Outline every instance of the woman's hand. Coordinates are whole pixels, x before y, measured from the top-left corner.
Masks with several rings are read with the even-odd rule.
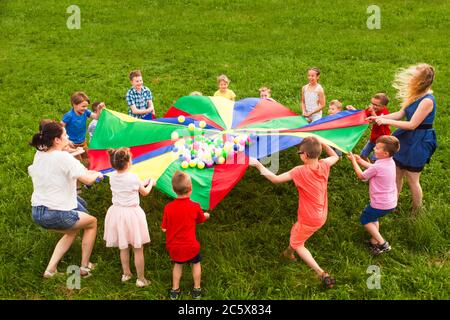
[[[259,166],[257,165],[261,163],[256,159],[257,158],[249,157],[249,166],[255,167]]]
[[[389,119],[385,119],[384,117],[380,116],[376,117],[375,116],[374,120],[377,124],[378,125],[385,125],[389,124]]]

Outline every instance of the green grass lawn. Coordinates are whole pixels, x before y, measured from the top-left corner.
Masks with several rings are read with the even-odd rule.
[[[180,97],[196,90],[210,96],[216,91],[216,76],[224,72],[232,81],[230,87],[241,98],[257,96],[259,86],[271,86],[274,99],[299,113],[299,89],[307,83],[306,70],[312,65],[322,69],[321,81],[328,101],[335,98],[363,109],[375,92],[384,91],[391,97],[390,112],[400,109],[391,83],[398,68],[421,62],[431,63],[437,70],[434,90],[438,106],[435,126],[440,146],[423,173],[424,211],[417,217],[412,217],[409,189],[404,188],[397,211],[381,221],[382,234],[392,243],[392,252],[373,258],[361,243],[367,237],[359,221],[359,214],[369,200],[367,185],[357,180],[349,161],[345,159],[332,168],[329,183],[329,217],[326,225],[306,243],[321,266],[337,278],[337,287],[323,292],[313,271],[301,262],[291,263],[281,259],[280,254],[288,244],[290,228],[296,219],[298,196],[294,184],[272,185],[251,168],[230,193],[211,213],[211,219],[197,229],[204,257],[202,264],[205,299],[449,299],[449,165],[449,82],[450,74],[448,33],[450,29],[450,1],[376,1],[381,10],[381,30],[369,30],[366,25],[368,7],[373,1],[284,1],[268,0],[142,1],[129,3],[106,0],[76,0],[81,10],[81,30],[69,30],[66,26],[68,1],[19,1],[1,0],[0,5],[0,160],[0,299],[167,299],[167,290],[171,285],[171,266],[160,227],[163,207],[171,200],[157,190],[140,202],[147,215],[152,241],[145,249],[146,273],[152,284],[148,289],[138,289],[132,284],[120,283],[121,270],[118,250],[106,248],[102,239],[104,216],[112,198],[106,181],[82,193],[100,224],[92,260],[99,263],[93,277],[81,281],[81,290],[67,290],[65,277],[43,281],[41,276],[59,236],[39,227],[32,222],[30,203],[32,184],[27,172],[35,151],[27,145],[42,118],[60,119],[70,108],[69,99],[72,92],[82,90],[93,100],[103,100],[111,110],[126,112],[125,94],[130,85],[127,76],[132,69],[142,69],[145,84],[152,90],[157,113],[161,115]],[[62,260],[59,268],[62,272],[70,265],[79,263],[81,242],[79,238]],[[368,290],[366,283],[370,264],[381,269],[381,289]],[[299,164],[295,152],[291,149],[280,153],[281,173]],[[193,282],[190,272],[186,267],[180,288],[189,291]],[[368,129],[354,150],[359,153],[370,133]]]

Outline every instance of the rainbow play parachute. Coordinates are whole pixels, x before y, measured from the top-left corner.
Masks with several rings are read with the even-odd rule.
[[[133,165],[130,171],[135,173],[142,179],[152,178],[157,180],[156,188],[173,197],[177,196],[172,189],[171,180],[173,173],[177,170],[185,170],[191,177],[193,188],[191,199],[199,203],[203,209],[213,209],[243,176],[248,164],[248,157],[252,156],[258,159],[299,144],[304,137],[313,135],[330,146],[345,152],[351,151],[369,125],[363,111],[344,111],[309,124],[305,119],[277,102],[265,99],[249,98],[234,102],[221,97],[187,96],[177,100],[164,117],[150,121],[136,119],[127,115],[106,109],[102,112],[89,147],[90,169],[108,173],[113,171],[110,164],[107,149],[112,148],[129,147],[133,156]]]

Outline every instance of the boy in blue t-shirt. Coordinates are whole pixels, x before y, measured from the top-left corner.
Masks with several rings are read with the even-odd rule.
[[[72,109],[64,115],[61,122],[63,126],[65,126],[69,139],[73,143],[73,147],[82,147],[85,151],[84,153],[76,157],[81,161],[88,167],[88,162],[86,138],[87,118],[91,117],[96,120],[98,117],[96,113],[93,113],[87,108],[90,103],[88,96],[83,92],[76,92],[72,94],[71,99]]]

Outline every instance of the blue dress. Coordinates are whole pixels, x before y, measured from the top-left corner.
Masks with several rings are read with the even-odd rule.
[[[433,102],[433,110],[429,113],[421,124],[414,130],[409,130],[397,129],[392,135],[397,137],[400,142],[400,150],[393,157],[396,164],[399,168],[414,172],[421,172],[427,162],[428,164],[437,146],[437,142],[435,130],[432,127],[435,117],[436,111],[436,102],[434,96],[431,94],[427,94],[415,101],[405,108],[406,118],[409,122],[410,121],[422,100],[429,97]]]

